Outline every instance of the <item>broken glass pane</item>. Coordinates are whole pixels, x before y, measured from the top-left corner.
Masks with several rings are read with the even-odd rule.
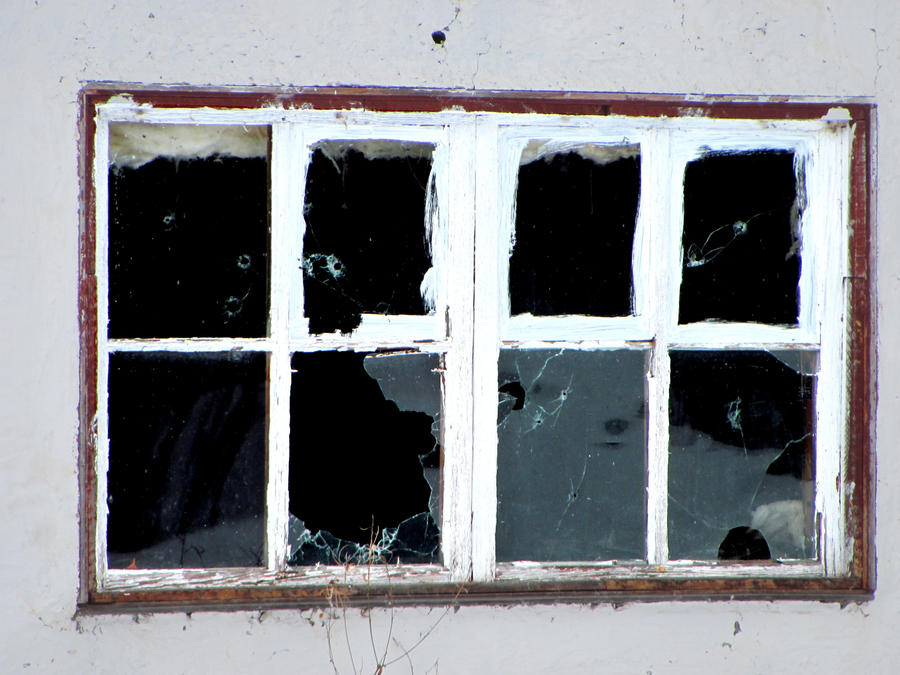
[[[813,352],[799,352],[728,351],[672,351],[671,364],[668,533],[671,559],[750,559],[762,556],[780,559],[814,557],[813,524],[814,438],[814,397]],[[788,364],[804,365],[800,371]]]
[[[290,463],[291,565],[386,562],[425,563],[439,562],[440,482],[440,355],[402,352],[367,353],[345,352],[295,353],[292,364]]]
[[[632,145],[614,147],[586,144],[559,149],[537,141],[525,149],[519,171],[516,200],[515,243],[510,259],[509,287],[512,314],[557,315],[625,316],[632,313],[632,252],[640,189],[640,146]]]
[[[266,355],[242,353],[120,353],[110,355],[109,388],[108,559],[110,568],[160,568],[252,566],[263,565],[265,494],[266,433],[265,412]]]
[[[711,319],[718,320],[796,325],[798,320],[798,286],[801,261],[799,221],[803,206],[802,182],[798,184],[793,151],[772,151],[745,153],[711,153],[687,164],[684,181],[684,202],[683,261],[679,322],[687,323]]]
[[[645,557],[645,476],[646,414],[644,384],[647,353],[643,351],[515,350],[501,350],[499,362],[498,459],[497,561],[527,560],[554,561],[640,559]]]
[[[316,145],[308,168],[304,212],[306,228],[303,244],[303,261],[305,308],[311,333],[350,332],[360,325],[362,313],[423,315],[434,309],[431,283],[431,212],[436,206],[435,185],[431,175],[433,145],[392,141],[369,141],[349,142],[327,141]]]
[[[211,137],[209,127],[130,125],[111,125],[109,184],[109,332],[111,338],[228,337],[262,337],[266,335],[268,306],[268,176],[265,129],[251,128]],[[233,146],[244,133],[247,148]],[[239,151],[249,156],[232,156]]]

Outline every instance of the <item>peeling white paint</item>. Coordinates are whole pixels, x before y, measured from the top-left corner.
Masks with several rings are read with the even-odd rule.
[[[430,159],[433,154],[434,148],[431,144],[419,142],[410,142],[390,140],[374,140],[336,141],[321,141],[312,146],[312,150],[320,150],[328,159],[334,163],[343,158],[352,150],[362,153],[367,160],[408,158],[413,159]]]
[[[640,155],[640,146],[636,144],[616,145],[604,145],[574,141],[542,140],[532,140],[523,149],[519,165],[524,165],[540,159],[547,160],[553,156],[559,154],[573,153],[600,166],[623,159],[636,157]]]
[[[268,128],[261,126],[205,125],[130,123],[123,122],[109,124],[109,164],[121,168],[137,168],[158,157],[165,157],[178,160],[203,159],[216,155],[244,158],[267,156]]]
[[[817,401],[839,401],[842,388],[842,355],[823,335],[840,335],[843,300],[834,295],[844,268],[834,256],[843,248],[845,211],[834,207],[846,199],[847,134],[836,134],[829,122],[766,122],[698,118],[645,120],[608,117],[566,117],[500,114],[389,114],[265,109],[245,112],[243,122],[236,111],[140,110],[144,124],[120,122],[136,113],[124,105],[102,110],[97,157],[117,156],[116,162],[138,162],[156,154],[180,157],[267,151],[266,124],[272,124],[272,196],[273,279],[291,279],[291,283],[273,283],[271,336],[254,340],[114,340],[101,345],[102,353],[159,349],[182,351],[247,349],[272,353],[271,367],[284,372],[271,380],[267,552],[268,573],[283,571],[287,552],[287,491],[289,364],[292,351],[406,349],[443,354],[443,460],[441,529],[444,564],[452,580],[512,578],[531,566],[495,566],[497,358],[499,348],[649,349],[648,404],[647,562],[651,566],[633,574],[754,575],[821,573],[822,566],[725,566],[668,560],[667,525],[669,350],[686,348],[820,351]],[[423,232],[434,260],[421,285],[431,316],[366,316],[352,335],[309,335],[303,315],[301,275],[291,272],[302,257],[303,221],[302,210],[305,163],[318,147],[334,160],[353,147],[370,157],[431,156],[433,165],[427,188]],[[774,148],[794,151],[802,199],[809,203],[797,225],[801,246],[800,317],[797,327],[719,322],[679,325],[677,308],[682,259],[680,247],[684,168],[687,162],[708,152],[741,152]],[[517,170],[525,162],[573,151],[600,164],[640,154],[642,188],[633,250],[634,315],[629,317],[509,316],[508,262],[514,235]],[[823,543],[829,574],[845,569],[847,559],[843,541],[840,491],[824,489],[843,461],[839,405],[818,404],[816,510],[824,515]],[[196,574],[165,572],[159,583],[191,584]],[[758,522],[774,523],[791,508],[756,512]],[[128,584],[122,571],[105,572],[99,550],[97,564],[102,578]],[[558,574],[565,562],[533,568],[538,576]],[[104,152],[103,119],[109,119],[111,150]],[[98,205],[98,225],[105,226],[105,205]],[[97,159],[96,176],[106,172],[105,160]],[[790,531],[791,518],[782,517],[782,530]],[[610,574],[632,574],[619,564]],[[101,400],[105,400],[105,373],[101,373]],[[200,116],[203,126],[185,123]]]

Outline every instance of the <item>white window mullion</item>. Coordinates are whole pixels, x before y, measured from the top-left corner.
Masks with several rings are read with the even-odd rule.
[[[809,186],[810,218],[816,243],[815,269],[818,276],[816,287],[818,318],[820,322],[821,346],[819,357],[819,374],[816,384],[816,508],[822,515],[822,522],[818,532],[820,551],[827,576],[845,574],[852,556],[851,541],[846,532],[846,492],[849,487],[845,481],[833,478],[845,475],[847,458],[843,422],[847,416],[847,365],[845,356],[848,330],[845,324],[848,304],[848,289],[845,282],[850,272],[847,246],[849,222],[848,193],[850,183],[849,162],[852,131],[846,126],[821,133],[808,179]]]
[[[505,176],[506,182],[501,180],[497,125],[488,119],[479,118],[477,129],[477,148],[475,156],[475,171],[479,188],[477,192],[475,242],[475,327],[478,333],[474,354],[474,380],[472,384],[474,404],[474,438],[475,452],[473,480],[473,577],[475,581],[491,581],[495,575],[497,498],[497,439],[498,365],[501,317],[503,308],[508,308],[508,277],[502,277],[508,269],[510,223],[506,222],[507,214],[500,204],[509,207],[503,200],[511,199],[515,189],[507,183],[516,177]],[[512,166],[513,170],[519,169],[517,160]]]
[[[92,430],[96,450],[94,472],[97,483],[96,502],[94,566],[98,582],[102,588],[107,571],[107,549],[108,491],[107,480],[109,464],[108,408],[109,344],[108,333],[109,299],[108,214],[109,152],[108,145],[109,129],[105,114],[101,113],[97,115],[94,145],[93,182],[95,189],[95,221],[96,232],[95,253],[97,305],[96,325],[98,362],[97,367],[97,411]]]
[[[444,361],[443,384],[443,458],[441,531],[444,567],[448,567],[452,581],[461,582],[470,580],[472,571],[472,477],[473,473],[472,406],[471,390],[473,379],[473,269],[475,180],[472,163],[475,155],[475,130],[474,121],[457,123],[449,131],[449,155],[436,157],[439,207],[438,239],[447,232],[447,271],[439,270],[439,277],[446,282],[448,303],[445,313],[449,344]]]
[[[683,165],[672,158],[670,131],[659,129],[649,132],[641,149],[641,180],[640,241],[641,259],[636,258],[635,284],[651,290],[642,296],[654,337],[647,378],[648,418],[647,475],[647,560],[650,565],[664,565],[668,559],[668,466],[670,373],[669,340],[672,329],[677,324],[681,258],[682,185]]]
[[[306,155],[301,127],[290,123],[277,123],[272,126],[270,170],[271,174],[270,269],[270,303],[269,332],[271,347],[268,364],[268,418],[266,522],[266,565],[269,570],[277,571],[285,568],[288,556],[289,490],[288,483],[290,419],[291,358],[289,340],[289,326],[292,271],[297,268],[295,248],[302,235],[302,184],[297,178],[305,174]]]

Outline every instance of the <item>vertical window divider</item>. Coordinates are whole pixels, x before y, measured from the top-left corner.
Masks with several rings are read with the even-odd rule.
[[[813,233],[817,258],[814,264],[817,276],[816,290],[817,330],[820,341],[819,370],[816,386],[816,506],[824,518],[818,529],[820,554],[827,576],[847,573],[852,554],[852,539],[847,536],[846,519],[847,491],[853,489],[843,477],[848,472],[845,434],[842,421],[849,415],[847,395],[847,359],[844,354],[851,329],[847,329],[848,287],[846,281],[851,275],[847,247],[840,244],[848,240],[849,214],[847,203],[850,180],[849,162],[852,130],[847,124],[821,131],[816,145],[814,161],[807,163],[809,202],[814,214],[809,221],[818,225]]]
[[[446,164],[432,169],[443,173],[438,178],[439,218],[442,226],[447,228],[447,274],[440,277],[446,280],[448,305],[438,310],[446,312],[446,329],[449,343],[444,360],[442,383],[444,394],[443,410],[442,507],[441,521],[443,560],[453,582],[467,582],[472,576],[473,556],[473,456],[478,454],[473,448],[473,402],[471,394],[473,382],[473,351],[475,322],[472,311],[475,299],[472,281],[474,276],[475,216],[475,124],[473,120],[456,123],[447,128],[449,151]]]
[[[508,280],[501,276],[508,269],[500,260],[509,255],[509,225],[506,220],[510,200],[514,194],[505,182],[501,183],[499,143],[499,131],[496,121],[479,116],[476,129],[475,172],[480,188],[476,196],[474,317],[479,339],[475,346],[473,361],[474,378],[472,385],[474,407],[473,438],[475,453],[472,484],[473,500],[473,577],[476,582],[488,582],[494,579],[496,558],[495,539],[497,508],[497,389],[500,336],[501,308],[507,306],[503,296],[508,293]]]
[[[109,462],[108,407],[109,349],[108,327],[109,317],[109,256],[108,245],[109,130],[108,121],[102,110],[97,112],[94,151],[93,179],[95,188],[95,207],[97,302],[96,310],[97,314],[97,408],[92,430],[96,450],[94,458],[94,474],[97,478],[94,557],[95,572],[98,584],[102,589],[107,571],[107,541],[108,497],[107,478]]]
[[[296,124],[281,121],[271,126],[270,165],[270,258],[271,262],[269,331],[270,349],[268,363],[268,418],[266,520],[266,566],[271,571],[280,571],[286,567],[288,558],[289,490],[291,357],[289,340],[290,278],[297,239],[302,231],[302,204],[306,154],[304,150],[302,128]]]
[[[640,229],[642,233],[640,269],[635,273],[635,283],[651,290],[643,295],[653,341],[647,378],[648,422],[647,477],[647,560],[650,565],[661,566],[668,562],[668,466],[670,377],[669,334],[677,319],[681,255],[680,237],[683,199],[681,173],[684,165],[671,157],[671,134],[669,130],[656,128],[648,131],[641,146],[641,184]]]

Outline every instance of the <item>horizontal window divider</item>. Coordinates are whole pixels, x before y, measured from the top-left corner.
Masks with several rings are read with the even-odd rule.
[[[652,579],[657,578],[672,578],[707,577],[711,578],[776,577],[806,577],[817,578],[825,576],[822,564],[806,562],[773,564],[769,561],[748,564],[740,563],[711,564],[688,561],[669,562],[663,565],[635,564],[612,561],[601,564],[590,565],[583,563],[549,563],[528,565],[520,563],[497,563],[497,580],[538,580],[545,578],[563,581],[567,579],[614,577],[623,579],[634,578]]]
[[[592,340],[650,340],[653,336],[647,322],[638,317],[603,317],[569,316],[537,317],[530,315],[518,315],[508,319],[502,331],[505,340],[551,340],[564,334],[569,341]]]
[[[556,349],[589,350],[623,350],[628,349],[647,350],[653,345],[651,337],[642,339],[587,339],[583,340],[561,339],[505,339],[501,341],[501,348],[520,349]]]
[[[360,326],[352,331],[352,339],[364,341],[394,341],[405,340],[406,342],[424,340],[434,341],[443,339],[446,331],[445,321],[435,315],[416,316],[412,315],[379,315],[363,314]],[[338,332],[318,334],[309,334],[306,321],[292,323],[288,333],[295,339],[337,340],[344,341],[349,337]]]
[[[430,582],[435,583],[450,583],[450,572],[438,565],[408,565],[374,564],[367,565],[295,567],[280,572],[261,568],[190,568],[174,570],[110,570],[106,573],[101,590],[111,592],[192,588],[279,586],[319,586],[326,581],[342,587]],[[752,577],[800,577],[817,578],[825,575],[822,564],[806,562],[783,562],[775,565],[770,562],[709,564],[689,561],[675,561],[659,566],[626,561],[536,563],[522,561],[496,564],[497,581],[553,579],[561,583],[570,580],[613,577],[624,579],[684,578],[699,577],[731,578]],[[462,587],[470,582],[458,582]]]
[[[377,585],[428,582],[450,582],[450,572],[438,565],[405,565],[373,564],[368,565],[289,567],[282,571],[276,571],[263,568],[191,568],[172,570],[109,570],[105,576],[102,590],[109,592],[157,589],[228,587],[249,587],[270,585],[287,586],[320,585],[332,581],[342,586]]]
[[[445,353],[451,346],[450,340],[374,340],[357,339],[355,335],[353,337],[347,336],[331,336],[305,339],[291,339],[288,343],[288,349],[292,352],[344,351],[354,351],[426,353]]]
[[[670,344],[679,346],[701,344],[711,348],[719,348],[734,345],[745,345],[771,343],[797,347],[818,346],[819,340],[816,335],[802,328],[775,326],[747,323],[705,322],[678,326],[672,329],[668,340]]]
[[[110,339],[107,343],[110,352],[153,352],[157,351],[178,352],[225,352],[248,351],[272,351],[273,342],[269,338],[253,339],[229,338],[168,338],[166,339]]]
[[[720,342],[712,341],[698,342],[673,340],[668,342],[666,346],[673,351],[685,351],[689,350],[702,351],[723,351],[727,350],[744,351],[758,350],[763,351],[815,351],[821,348],[820,344],[812,342],[749,341],[743,342],[738,341],[724,340]]]

